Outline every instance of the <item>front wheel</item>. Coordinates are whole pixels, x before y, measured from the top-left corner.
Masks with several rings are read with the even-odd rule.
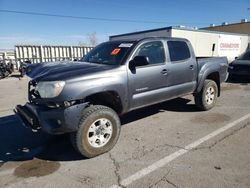
[[[218,92],[218,88],[217,84],[212,80],[207,80],[209,79],[205,80],[203,87],[201,91],[195,95],[195,103],[199,109],[206,111],[209,110],[215,106],[217,100]]]
[[[120,131],[120,120],[116,112],[109,108],[105,106],[98,105],[94,105],[89,107],[84,110],[79,124],[79,128],[77,132],[71,134],[71,140],[74,147],[84,156],[89,158],[94,157],[109,151],[113,148],[117,141],[119,137]]]

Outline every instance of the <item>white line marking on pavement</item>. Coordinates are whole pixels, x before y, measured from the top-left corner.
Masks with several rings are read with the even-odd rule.
[[[246,115],[237,120],[234,121],[218,129],[202,138],[199,139],[188,145],[183,148],[185,149],[181,149],[157,161],[151,165],[139,171],[128,177],[120,182],[121,186],[117,185],[113,185],[109,188],[119,188],[122,186],[127,186],[135,181],[136,181],[156,170],[162,167],[179,157],[183,155],[191,150],[195,148],[206,141],[231,128],[235,126],[243,121],[248,119],[249,117],[250,119],[250,113]]]

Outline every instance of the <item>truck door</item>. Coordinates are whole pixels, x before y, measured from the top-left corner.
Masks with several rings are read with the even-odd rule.
[[[190,43],[182,40],[173,40],[175,39],[167,41],[168,50],[169,54],[169,63],[167,63],[167,69],[168,73],[167,76],[167,80],[169,92],[169,97],[177,97],[178,95],[182,95],[186,94],[191,93],[195,90],[196,85],[197,73],[197,66],[196,59],[194,56],[194,52],[189,50],[193,48],[192,47]]]
[[[167,87],[166,72],[166,58],[164,44],[161,40],[151,41],[145,42],[139,45],[132,55],[131,60],[138,56],[143,56],[148,58],[148,65],[141,66],[137,66],[134,70],[129,69],[128,72],[130,96],[130,108],[133,109],[151,104],[164,99],[164,94],[165,90],[163,90]]]

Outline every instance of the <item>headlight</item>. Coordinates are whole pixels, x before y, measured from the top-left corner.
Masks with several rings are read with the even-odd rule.
[[[35,89],[40,94],[41,98],[50,98],[57,97],[62,91],[64,87],[65,83],[64,81],[46,81],[42,82],[38,82],[38,83]]]

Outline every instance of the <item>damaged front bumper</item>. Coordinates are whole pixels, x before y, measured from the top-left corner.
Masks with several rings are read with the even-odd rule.
[[[81,116],[82,110],[88,106],[88,103],[84,103],[72,105],[73,106],[65,107],[51,108],[40,105],[38,105],[30,103],[26,103],[24,106],[18,105],[16,107],[14,111],[20,118],[25,126],[29,127],[32,129],[38,130],[40,129],[50,134],[62,134],[76,131],[78,130],[78,126]]]

